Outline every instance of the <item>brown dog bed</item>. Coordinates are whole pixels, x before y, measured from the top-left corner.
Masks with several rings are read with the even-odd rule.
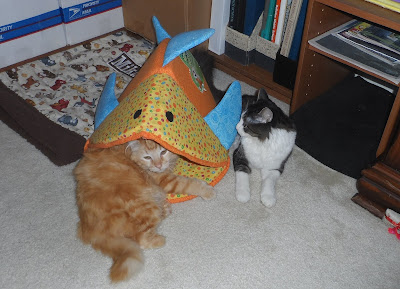
[[[115,90],[117,96],[121,93],[143,64],[154,48],[154,44],[139,36],[125,31],[120,31],[101,38],[11,69],[0,74],[0,119],[37,147],[56,165],[66,165],[79,159],[82,154],[84,144],[93,131],[93,122],[96,106],[107,77],[114,71],[117,75],[117,84]]]

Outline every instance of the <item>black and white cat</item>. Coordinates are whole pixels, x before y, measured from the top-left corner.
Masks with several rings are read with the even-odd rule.
[[[275,185],[277,180],[283,171],[286,162],[294,146],[296,135],[296,130],[294,124],[275,103],[270,100],[265,90],[261,89],[256,96],[243,95],[242,114],[241,120],[237,126],[239,137],[232,147],[234,149],[233,158],[234,168],[236,175],[236,198],[241,202],[247,202],[250,198],[250,192],[249,175],[251,172],[251,168],[261,170],[262,182],[261,197],[261,201],[265,206],[270,207],[274,206],[276,202]],[[221,100],[225,93],[214,86],[213,77],[213,71],[215,60],[209,53],[203,50],[193,50],[193,54],[202,70],[208,84],[217,104]]]
[[[250,198],[250,192],[249,175],[252,169],[260,169],[262,181],[261,188],[261,202],[267,207],[275,206],[276,200],[275,185],[277,180],[283,171],[286,162],[291,153],[295,143],[296,133],[295,125],[292,121],[274,102],[270,100],[265,90],[260,88],[257,97],[245,95],[243,97],[243,104],[241,120],[236,127],[239,135],[238,145],[233,154],[233,161],[236,180],[236,197],[239,202],[247,202]]]

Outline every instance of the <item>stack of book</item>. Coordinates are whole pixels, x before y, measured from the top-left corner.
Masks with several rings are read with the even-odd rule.
[[[280,54],[295,61],[298,61],[300,47],[307,8],[308,0],[231,0],[230,9],[230,14],[228,27],[246,35],[250,36],[256,25],[258,19],[262,14],[262,27],[260,35],[263,38],[281,47]]]

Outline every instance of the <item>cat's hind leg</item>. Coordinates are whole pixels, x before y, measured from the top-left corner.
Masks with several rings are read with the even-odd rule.
[[[250,190],[249,175],[251,172],[248,161],[245,155],[243,147],[240,143],[239,146],[234,152],[233,155],[233,160],[235,175],[235,185],[236,199],[240,202],[244,203],[249,201],[250,197]]]
[[[282,173],[278,170],[272,170],[265,169],[261,170],[262,181],[261,196],[261,202],[267,207],[273,207],[276,203],[276,198],[275,185],[277,180],[281,174]]]

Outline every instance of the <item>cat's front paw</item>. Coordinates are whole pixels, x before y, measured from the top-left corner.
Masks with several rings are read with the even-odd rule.
[[[261,199],[262,205],[263,203],[266,207],[270,208],[273,207],[276,203],[276,198],[273,196],[262,196]]]
[[[239,202],[244,203],[248,202],[250,199],[250,191],[249,178],[249,174],[245,172],[239,171],[237,171],[235,175],[236,182],[235,187],[236,198]]]
[[[202,188],[202,190],[200,194],[197,194],[205,200],[210,200],[215,198],[216,197],[216,193],[213,187],[207,184],[208,183],[203,183]]]
[[[195,195],[199,196],[203,199],[206,200],[210,200],[215,198],[216,197],[216,193],[213,187],[205,182],[206,181],[196,180],[196,182],[192,184],[194,184],[193,192],[192,190],[191,195]]]
[[[250,199],[251,194],[250,192],[250,188],[247,182],[243,181],[238,181],[237,179],[236,186],[236,199],[240,202],[245,203],[249,201]],[[247,178],[247,175],[246,176]]]

